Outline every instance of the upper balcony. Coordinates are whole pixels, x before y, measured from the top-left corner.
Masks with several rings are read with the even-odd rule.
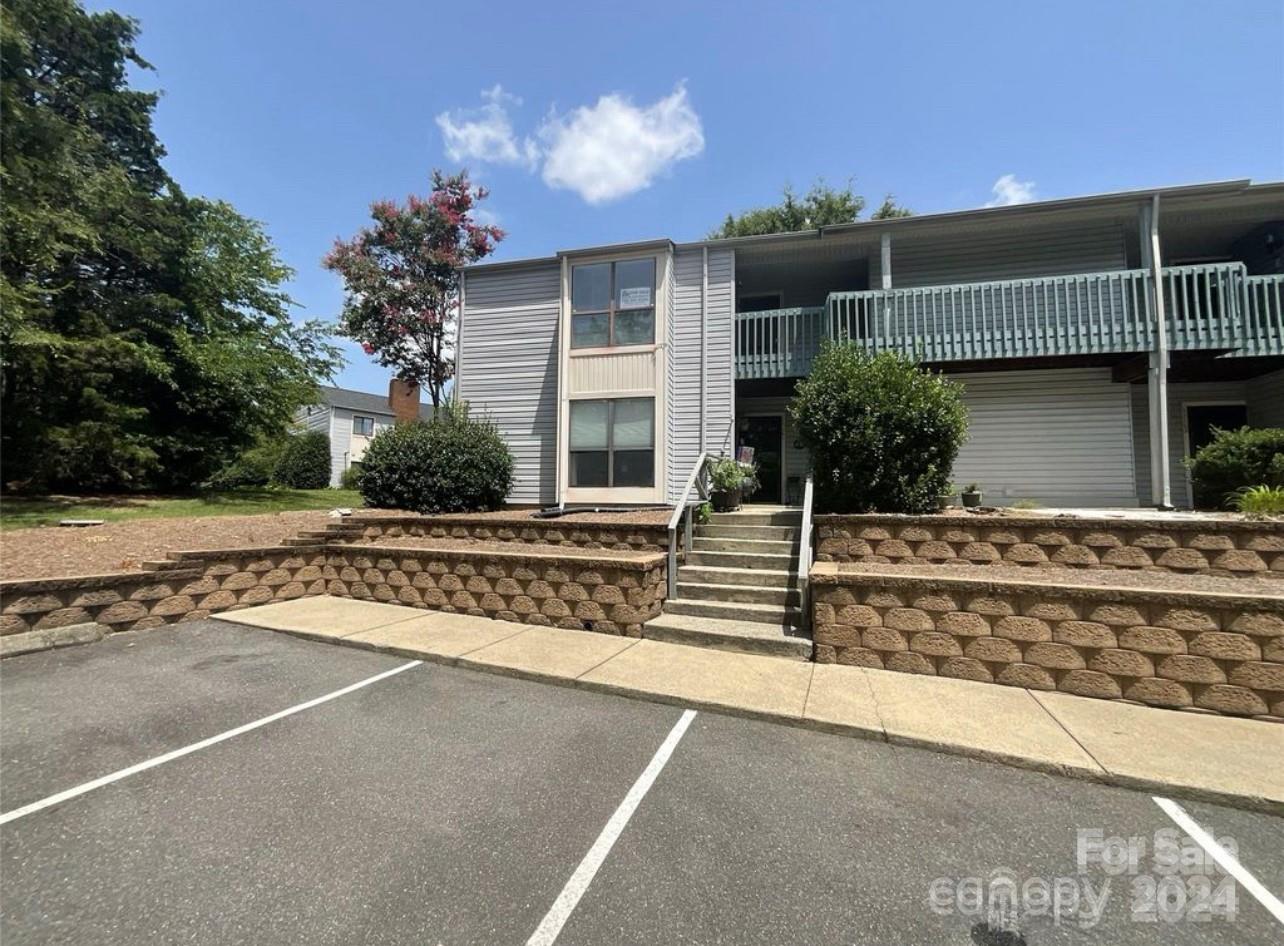
[[[1139,353],[1154,350],[1156,323],[1149,270],[1135,269],[1048,277],[881,290],[829,293],[824,306],[738,313],[736,319],[736,378],[743,379],[805,377],[824,339],[851,340],[871,351],[894,350],[937,364],[1019,358]],[[1174,351],[1202,350],[1234,356],[1284,355],[1284,275],[1250,276],[1241,262],[1164,268],[1163,272],[1164,306],[1169,346]]]

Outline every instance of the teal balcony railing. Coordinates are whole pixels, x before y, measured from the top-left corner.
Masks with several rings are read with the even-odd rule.
[[[1071,355],[1140,352],[1154,349],[1154,322],[1149,270],[1124,270],[1106,272],[901,289],[830,293],[825,306],[737,314],[737,378],[799,377],[806,374],[824,339],[848,339],[870,350],[898,350],[935,363]],[[1247,276],[1241,263],[1166,268],[1163,273],[1169,342],[1174,350],[1218,350],[1239,355],[1284,354],[1283,276]]]

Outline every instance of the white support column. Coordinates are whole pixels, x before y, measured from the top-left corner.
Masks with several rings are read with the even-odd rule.
[[[1155,346],[1149,357],[1148,393],[1151,476],[1151,503],[1159,509],[1172,509],[1169,443],[1167,380],[1169,358],[1162,267],[1162,256],[1159,235],[1159,195],[1155,194],[1151,203],[1141,208],[1141,251],[1143,268],[1150,269],[1151,285],[1150,295],[1154,316]]]
[[[892,243],[890,233],[884,232],[881,236],[881,259],[880,263],[881,277],[881,289],[888,290],[892,288]]]

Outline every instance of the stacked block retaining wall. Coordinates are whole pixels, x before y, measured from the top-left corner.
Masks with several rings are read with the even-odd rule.
[[[1071,584],[1071,575],[1056,583],[1046,572],[1030,582],[897,574],[894,568],[819,563],[811,572],[815,660],[909,672],[933,674],[1175,708],[1203,710],[1233,715],[1284,717],[1284,597],[1170,591]]]
[[[929,516],[867,515],[828,515],[817,517],[816,560],[822,562],[852,562],[906,564],[992,564],[1166,571],[1175,573],[1284,578],[1284,522],[1255,522],[1240,520],[1122,519],[1034,516],[947,515]]]

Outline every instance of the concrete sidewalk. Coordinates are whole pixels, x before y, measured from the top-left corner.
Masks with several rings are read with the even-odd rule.
[[[974,682],[752,655],[515,623],[335,597],[311,597],[219,614],[216,619],[418,659],[881,740],[1150,791],[1284,814],[1284,725],[1173,711]]]

